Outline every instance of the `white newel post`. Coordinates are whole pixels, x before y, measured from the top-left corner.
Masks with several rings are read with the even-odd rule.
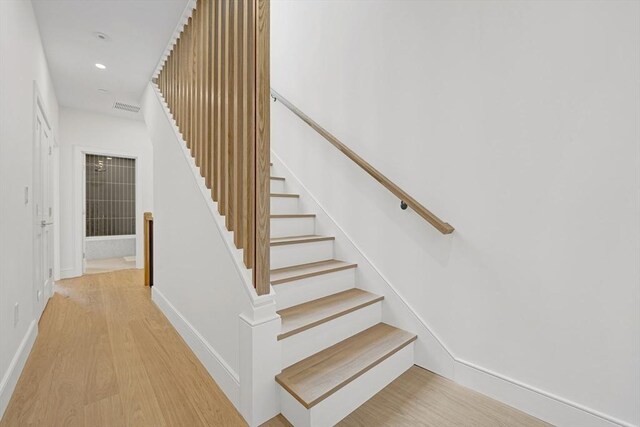
[[[276,312],[275,301],[271,297],[265,304],[254,308],[253,313],[244,313],[240,315],[240,402],[241,412],[250,427],[258,426],[280,413],[280,404],[275,377],[281,370],[281,346],[276,337],[281,329],[281,318]]]

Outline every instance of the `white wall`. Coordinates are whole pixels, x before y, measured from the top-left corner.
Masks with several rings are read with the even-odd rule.
[[[232,402],[238,407],[240,396],[239,380],[240,374],[240,314],[252,311],[251,301],[245,290],[245,282],[221,231],[217,225],[209,193],[203,193],[203,180],[196,180],[195,165],[191,157],[184,154],[184,142],[178,138],[153,88],[149,85],[142,99],[143,111],[153,145],[154,151],[154,273],[153,298],[197,355]],[[232,235],[225,230],[226,238],[230,241]],[[223,225],[223,217],[219,217]]]
[[[33,203],[25,204],[24,188],[28,187],[31,194],[33,187],[33,148],[34,80],[39,88],[54,135],[58,132],[58,106],[43,50],[31,2],[19,0],[2,0],[0,4],[0,324],[0,417],[2,416],[28,353],[37,328],[34,307],[33,276]],[[14,326],[13,307],[16,302],[20,305],[20,321]]]
[[[272,148],[380,271],[436,333],[458,360],[498,375],[621,424],[640,424],[640,132],[638,121],[640,114],[640,2],[627,1],[421,2],[397,1],[272,1],[272,86],[457,230],[452,236],[442,236],[412,211],[400,211],[398,200],[279,104],[272,104]]]
[[[61,234],[60,257],[60,268],[62,277],[73,277],[81,274],[80,252],[82,248],[78,245],[79,231],[76,223],[83,219],[75,201],[81,194],[81,183],[73,179],[83,165],[74,156],[74,147],[84,147],[97,153],[109,152],[115,155],[137,156],[136,166],[140,184],[136,190],[140,192],[141,197],[137,197],[137,201],[142,205],[136,208],[138,212],[153,211],[153,148],[144,122],[62,107],[60,111],[60,136],[59,140],[60,170],[60,226]],[[143,217],[139,214],[136,223],[136,231],[139,237],[136,246],[136,252],[141,255],[143,251]]]

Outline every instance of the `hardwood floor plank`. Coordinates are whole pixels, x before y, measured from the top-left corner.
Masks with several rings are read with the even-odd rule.
[[[126,425],[120,396],[117,394],[92,403],[84,407],[84,425],[88,426],[91,425],[95,427],[117,427]]]
[[[549,424],[490,398],[459,385],[447,379],[422,368],[414,366],[340,422],[338,425],[343,427],[368,426],[393,427],[426,426],[456,426],[491,427],[495,426],[524,427],[538,427],[549,426]]]
[[[7,409],[0,423],[0,427],[57,427],[62,426],[111,427],[214,426],[245,426],[245,422],[199,361],[150,298],[150,289],[144,286],[144,276],[142,270],[121,270],[57,282],[54,296],[49,302],[39,323],[39,333]]]

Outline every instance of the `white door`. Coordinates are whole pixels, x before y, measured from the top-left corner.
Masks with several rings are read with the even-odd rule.
[[[34,189],[33,193],[35,209],[34,219],[35,239],[35,291],[36,311],[39,316],[44,309],[47,299],[53,294],[53,223],[52,200],[52,155],[51,132],[39,109],[36,116],[36,128],[34,152]]]

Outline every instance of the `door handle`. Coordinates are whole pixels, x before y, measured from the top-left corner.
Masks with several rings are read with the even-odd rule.
[[[49,225],[53,225],[53,222],[46,222],[46,220],[42,220],[41,223],[41,227],[44,227]]]

